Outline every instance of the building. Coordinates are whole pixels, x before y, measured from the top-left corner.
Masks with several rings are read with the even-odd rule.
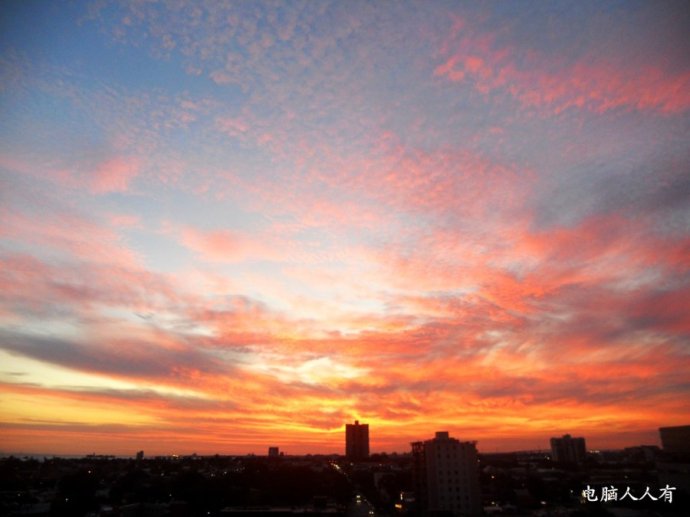
[[[657,471],[659,486],[669,485],[677,488],[679,500],[687,500],[690,495],[690,424],[685,426],[663,427],[659,429],[663,452],[659,457],[655,465]]]
[[[424,515],[444,514],[458,516],[473,516],[482,514],[482,504],[480,490],[476,442],[462,442],[449,436],[449,432],[437,432],[434,439],[412,443],[412,451],[414,466],[415,489],[420,512]]]
[[[268,456],[271,457],[278,457],[280,456],[279,447],[274,446],[270,446],[268,449]]]
[[[369,428],[368,424],[360,424],[357,419],[354,424],[346,424],[346,458],[353,460],[360,460],[369,457]]]
[[[679,454],[690,454],[690,425],[684,425],[686,426],[663,427],[659,429],[660,437],[663,451],[666,453]]]
[[[584,463],[587,456],[585,440],[582,436],[574,438],[567,434],[559,438],[551,438],[550,442],[552,454],[552,461],[562,463]]]

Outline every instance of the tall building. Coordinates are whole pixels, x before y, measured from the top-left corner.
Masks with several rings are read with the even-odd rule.
[[[268,456],[271,457],[278,457],[280,456],[279,447],[274,446],[270,446],[268,449]]]
[[[551,438],[550,442],[552,454],[552,460],[555,462],[566,463],[584,463],[587,457],[585,441],[584,437],[578,437],[574,438],[567,434],[559,438]]]
[[[690,424],[685,426],[663,427],[659,429],[663,452],[657,460],[655,465],[657,471],[659,486],[669,485],[678,489],[680,497],[690,495]]]
[[[680,454],[690,454],[690,425],[684,425],[686,426],[663,427],[659,429],[662,446],[664,452]]]
[[[354,424],[346,424],[346,458],[353,460],[358,460],[366,458],[369,456],[369,428],[368,424],[360,424],[357,419]]]
[[[412,448],[416,493],[420,512],[425,515],[430,515],[442,513],[457,516],[473,516],[482,514],[482,504],[480,490],[476,442],[462,442],[449,436],[449,432],[436,432],[434,439],[412,443]]]

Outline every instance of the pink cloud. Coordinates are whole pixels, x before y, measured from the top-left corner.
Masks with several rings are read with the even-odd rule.
[[[57,306],[62,311],[72,310],[76,313],[88,313],[97,314],[102,307],[124,307],[131,311],[147,312],[153,310],[164,310],[169,305],[189,299],[189,295],[182,292],[165,277],[133,266],[127,266],[114,261],[110,263],[98,263],[86,261],[51,263],[26,254],[0,255],[0,263],[3,272],[0,276],[0,285],[4,294],[2,298],[5,307],[23,317],[26,307],[38,312],[45,310],[48,315]],[[99,326],[107,325],[109,317],[101,317]]]
[[[131,157],[115,157],[100,164],[96,167],[89,179],[89,187],[92,192],[98,194],[103,194],[113,192],[123,192],[128,190],[130,182],[139,174],[141,166],[139,159]]]
[[[18,242],[40,246],[50,254],[61,254],[71,259],[80,261],[123,265],[127,267],[136,267],[140,262],[139,255],[126,246],[119,234],[112,229],[80,215],[65,211],[53,213],[49,219],[39,214],[26,214],[13,210],[0,211],[3,221],[2,235],[6,238]]]
[[[110,214],[108,218],[111,225],[117,228],[127,228],[140,227],[141,221],[139,217],[135,215],[127,214]]]
[[[404,213],[472,217],[489,222],[496,216],[519,207],[533,179],[533,173],[526,168],[495,160],[485,155],[463,147],[446,147],[430,149],[403,144],[395,133],[385,132],[375,139],[371,153],[363,157],[341,156],[330,150],[323,162],[309,166],[309,181],[321,183],[337,192],[359,199],[359,203],[366,208],[373,207],[383,217]]]
[[[85,158],[67,167],[53,165],[47,158],[33,157],[23,157],[6,154],[0,156],[0,166],[41,179],[47,179],[62,187],[75,188],[86,188],[94,194],[105,194],[113,192],[124,192],[128,190],[132,181],[140,174],[142,165],[140,159],[134,156],[116,156],[100,161],[94,161]]]
[[[210,73],[210,77],[216,84],[221,85],[233,84],[234,83],[239,82],[237,79],[228,73],[222,70],[216,70]]]
[[[174,232],[179,232],[180,243],[194,252],[205,260],[213,262],[241,262],[249,259],[262,260],[269,260],[277,257],[276,249],[268,245],[265,240],[248,236],[241,232],[226,230],[216,230],[204,231],[188,226],[175,229],[169,226],[167,231]]]
[[[504,91],[526,106],[547,107],[557,113],[572,107],[586,109],[600,113],[620,107],[642,110],[653,110],[665,113],[680,113],[690,108],[690,72],[665,70],[659,63],[642,63],[632,64],[622,56],[610,56],[592,53],[580,57],[567,68],[563,68],[563,59],[553,57],[539,51],[525,51],[518,48],[498,44],[494,34],[478,34],[465,27],[455,26],[454,43],[446,43],[442,52],[445,56],[442,63],[435,68],[434,75],[455,82],[468,82],[478,91],[485,94],[495,91]]]
[[[231,136],[237,136],[246,134],[250,128],[247,122],[241,118],[222,117],[217,120],[217,127],[223,132]]]

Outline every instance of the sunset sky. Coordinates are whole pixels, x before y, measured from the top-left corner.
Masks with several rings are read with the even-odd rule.
[[[685,2],[254,2],[55,2],[10,0],[0,6],[0,452],[74,454],[265,453],[271,444],[290,454],[344,452],[344,424],[357,419],[370,425],[372,451],[409,452],[409,443],[445,430],[485,452],[548,448],[548,438],[567,433],[585,437],[591,449],[658,443],[659,426],[690,424],[690,10]]]

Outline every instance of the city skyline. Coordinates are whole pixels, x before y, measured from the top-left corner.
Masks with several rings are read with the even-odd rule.
[[[592,450],[659,443],[658,428],[687,425],[690,412],[690,147],[690,11],[684,2],[476,2],[68,2],[4,1],[0,28],[0,452],[132,454],[245,454],[277,446],[291,454],[342,452],[344,423],[358,420],[371,426],[370,452],[407,451],[409,444],[442,429],[461,440],[477,440],[479,452],[548,449],[550,437],[583,436]]]

